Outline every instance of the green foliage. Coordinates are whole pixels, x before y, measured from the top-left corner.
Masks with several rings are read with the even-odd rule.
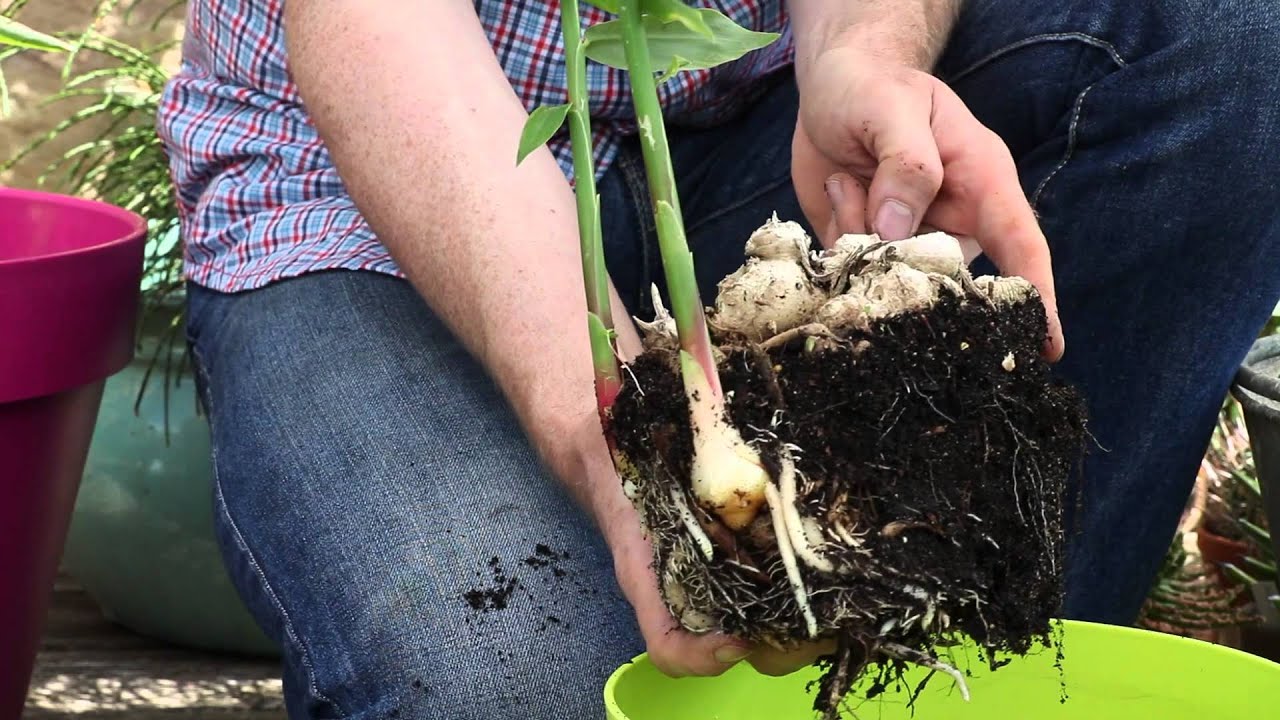
[[[642,12],[651,17],[663,23],[679,22],[694,31],[706,37],[712,37],[712,32],[705,19],[696,9],[679,0],[642,0],[641,4]],[[616,0],[587,0],[590,4],[615,15],[620,14],[622,5]]]
[[[1262,336],[1268,336],[1280,333],[1280,302],[1274,309],[1270,318],[1263,329]]]
[[[694,9],[684,6],[691,16],[678,14],[664,15],[646,13],[643,18],[644,33],[652,65],[667,69],[667,76],[682,70],[710,68],[730,62],[772,43],[780,36],[775,33],[762,33],[742,28],[718,11],[708,8]],[[612,20],[590,27],[585,35],[587,41],[586,52],[590,59],[615,68],[628,69],[624,45],[625,29],[623,20]],[[691,21],[687,17],[696,17],[700,22]],[[698,26],[705,26],[706,31],[700,30]]]
[[[1215,517],[1217,528],[1230,527],[1232,536],[1246,545],[1248,549],[1240,564],[1224,563],[1221,570],[1229,579],[1247,589],[1259,583],[1280,583],[1280,573],[1271,531],[1264,510],[1264,501],[1251,448],[1248,444],[1248,437],[1243,435],[1244,447],[1238,452],[1234,466],[1226,468],[1211,491],[1211,500],[1218,503],[1216,512],[1231,512],[1232,516],[1228,518]],[[1229,399],[1222,413],[1228,421],[1241,411],[1235,399]],[[1269,598],[1280,610],[1280,593]]]
[[[533,151],[546,144],[563,125],[570,108],[570,104],[566,103],[561,105],[537,107],[530,115],[523,129],[519,144],[517,159],[517,166]]]
[[[1250,608],[1235,606],[1235,593],[1223,587],[1211,573],[1199,561],[1189,558],[1183,546],[1183,535],[1179,532],[1170,547],[1160,570],[1155,584],[1142,610],[1137,624],[1141,627],[1180,634],[1224,628],[1255,621],[1257,617]]]
[[[33,50],[45,52],[63,52],[71,50],[71,46],[61,39],[39,32],[19,22],[15,18],[28,0],[14,0],[0,9],[0,118],[7,116],[11,112],[9,90],[2,67],[3,61],[25,50]]]
[[[20,48],[54,52],[69,52],[72,46],[54,37],[38,31],[7,17],[0,16],[0,46],[12,46]]]
[[[517,152],[517,164],[550,140],[568,120],[575,173],[579,227],[593,354],[598,388],[616,382],[617,366],[612,347],[613,337],[599,227],[599,202],[594,187],[594,170],[586,95],[585,75],[587,58],[631,72],[637,119],[646,138],[645,155],[652,189],[659,239],[682,341],[709,351],[709,338],[697,293],[692,256],[687,248],[652,71],[654,61],[666,69],[663,80],[682,70],[708,68],[731,61],[777,40],[778,34],[748,31],[713,9],[695,8],[677,0],[585,0],[604,11],[623,17],[590,27],[581,35],[577,0],[565,0],[561,6],[561,25],[564,36],[569,104],[535,108],[524,125]],[[705,369],[712,387],[719,389],[714,364]],[[710,363],[710,351],[698,355]],[[643,52],[635,56],[637,42]]]

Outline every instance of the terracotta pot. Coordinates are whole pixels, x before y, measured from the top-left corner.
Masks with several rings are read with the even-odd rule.
[[[1230,589],[1238,587],[1237,583],[1228,578],[1221,569],[1222,563],[1229,563],[1239,566],[1249,550],[1249,546],[1245,543],[1227,538],[1213,533],[1202,526],[1197,532],[1196,539],[1199,551],[1204,561],[1211,569],[1222,586]]]

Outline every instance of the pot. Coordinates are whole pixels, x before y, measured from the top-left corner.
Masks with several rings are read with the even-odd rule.
[[[1242,406],[1256,468],[1263,495],[1269,527],[1273,528],[1272,538],[1277,557],[1280,557],[1280,335],[1270,335],[1256,340],[1239,370],[1232,388],[1232,393]]]
[[[64,552],[63,567],[97,603],[105,617],[137,633],[175,645],[203,650],[258,656],[278,656],[277,646],[260,630],[240,600],[226,572],[215,539],[209,426],[201,411],[190,372],[184,370],[185,348],[181,331],[172,334],[168,320],[178,308],[167,308],[144,326],[134,361],[107,382]],[[154,357],[158,359],[144,389],[143,383]]]
[[[1239,584],[1228,578],[1221,568],[1226,562],[1239,567],[1250,549],[1248,544],[1213,533],[1202,524],[1196,532],[1196,544],[1204,562],[1211,570],[1221,586],[1228,589],[1238,589],[1241,596],[1246,595]],[[1239,604],[1247,603],[1247,597],[1241,597]]]
[[[105,379],[125,366],[132,357],[146,225],[140,217],[110,205],[56,194],[0,188],[0,529],[0,704],[0,719],[18,718],[22,711],[65,536],[93,430]]]
[[[963,637],[943,658],[963,673],[973,695],[967,703],[947,675],[913,666],[900,683],[889,683],[876,698],[864,699],[876,678],[872,672],[849,695],[850,717],[903,720],[944,718],[948,720],[989,720],[1000,717],[1033,720],[1257,720],[1275,716],[1280,684],[1280,665],[1230,648],[1151,631],[1073,621],[1061,622],[1061,656],[1052,647],[1015,658],[998,670],[990,671],[977,644]],[[758,673],[745,662],[718,676],[673,679],[661,673],[645,654],[615,669],[604,686],[607,720],[702,720],[713,717],[752,720],[815,717],[812,708],[820,667],[814,666],[776,678]]]

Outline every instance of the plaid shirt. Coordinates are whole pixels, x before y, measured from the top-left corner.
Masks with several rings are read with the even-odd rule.
[[[197,0],[189,4],[181,68],[165,87],[157,120],[159,132],[169,153],[182,222],[187,278],[222,292],[251,289],[279,279],[323,269],[362,269],[399,275],[399,270],[352,202],[290,79],[282,27],[283,0]],[[745,28],[785,33],[779,41],[736,62],[707,71],[686,72],[660,89],[664,111],[671,122],[706,125],[724,121],[738,111],[753,82],[792,61],[793,50],[782,0],[709,0],[703,4],[716,7]],[[551,0],[475,0],[476,11],[507,77],[527,108],[566,102],[563,49],[559,41],[558,3]],[[635,130],[626,74],[591,62],[588,81],[599,174],[608,168],[622,138]],[[571,157],[566,133],[548,143],[566,175],[572,180]],[[583,4],[584,26],[609,19],[604,12]]]

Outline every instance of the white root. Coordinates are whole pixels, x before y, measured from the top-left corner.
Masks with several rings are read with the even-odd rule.
[[[643,334],[643,343],[646,348],[664,347],[673,350],[679,347],[677,328],[674,318],[667,310],[662,302],[660,293],[656,284],[651,284],[651,291],[652,302],[655,312],[655,316],[653,322],[646,322],[637,318],[633,319]]]
[[[1014,305],[1026,301],[1036,293],[1035,286],[1025,279],[1017,276],[1000,277],[996,276],[981,276],[972,280],[977,290],[991,300],[997,307]]]
[[[893,243],[883,243],[883,247],[877,248],[869,253],[866,257],[873,260],[883,259],[886,252],[893,252],[891,258],[898,260],[920,271],[958,279],[961,272],[967,272],[963,251],[957,239],[943,232],[933,232],[910,237]]]
[[[765,497],[770,510],[773,523],[777,547],[798,605],[805,620],[807,632],[810,638],[817,637],[817,621],[808,598],[808,594],[803,582],[791,543],[782,508],[783,504],[779,490],[770,482],[765,488]]]
[[[869,302],[864,296],[851,294],[841,294],[830,299],[818,310],[816,321],[820,324],[836,332],[846,332],[852,330],[867,332],[870,328],[870,319],[868,314]]]
[[[929,308],[937,298],[937,290],[927,274],[904,263],[892,263],[887,271],[881,275],[872,277],[866,289],[866,297],[869,302],[868,314],[873,320]]]
[[[814,285],[804,267],[793,258],[765,259],[754,257],[719,283],[711,322],[716,328],[741,334],[756,342],[809,322],[826,298],[825,293]]]
[[[821,572],[833,572],[834,567],[830,560],[818,553],[810,543],[805,530],[805,526],[796,504],[797,496],[797,479],[798,473],[792,453],[784,445],[780,459],[779,488],[783,519],[795,554],[809,566]]]
[[[752,234],[746,243],[745,252],[748,256],[759,258],[763,260],[790,260],[800,264],[806,258],[811,244],[810,239],[801,225],[793,221],[781,222],[775,212],[769,220]]]
[[[714,629],[714,623],[711,617],[704,613],[689,607],[688,596],[673,571],[674,557],[663,572],[663,588],[667,603],[674,616],[679,620],[682,627],[693,633],[703,633]]]
[[[835,533],[843,543],[851,547],[861,548],[863,541],[849,531],[841,521],[837,519],[832,522],[832,528]]]
[[[672,501],[683,523],[705,558],[709,561],[713,559],[714,549],[712,542],[698,522],[686,501],[683,492],[678,488],[673,487],[670,491]]]
[[[913,663],[932,670],[945,673],[952,677],[960,691],[965,702],[970,702],[970,692],[962,673],[954,667],[926,654],[898,644],[890,643],[884,643],[879,646],[879,652],[893,658]]]

